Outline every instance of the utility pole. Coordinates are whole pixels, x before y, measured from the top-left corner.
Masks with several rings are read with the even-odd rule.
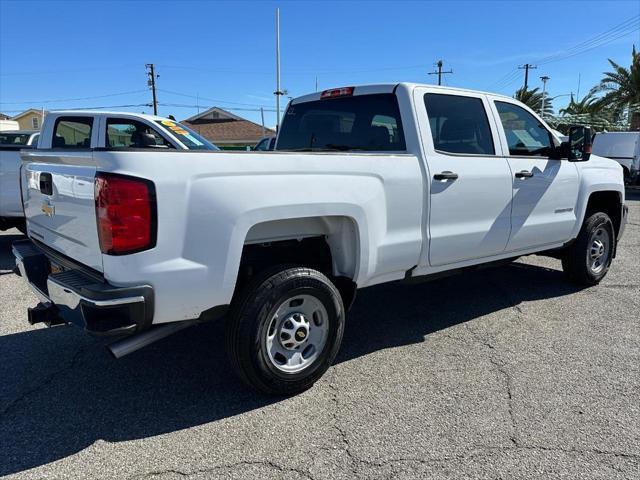
[[[144,65],[149,70],[147,74],[149,77],[148,86],[151,87],[153,99],[153,107],[154,115],[158,115],[157,106],[157,102],[156,87],[155,80],[160,76],[155,74],[154,65],[153,63],[149,64]]]
[[[443,71],[442,69],[443,65],[443,61],[439,60],[437,63],[438,70],[434,72],[428,72],[428,75],[433,75],[437,74],[438,76],[438,85],[441,85],[442,77],[443,74],[454,74],[453,70]]]
[[[264,114],[264,110],[262,106],[260,109],[261,114],[262,130],[262,135],[264,138],[265,134],[265,125]]]
[[[273,95],[276,95],[276,131],[280,130],[279,129],[280,117],[280,96],[285,93],[281,91],[280,84],[280,16],[279,7],[276,10],[276,90]]]
[[[541,76],[540,78],[543,83],[543,88],[541,104],[541,110],[540,114],[543,119],[545,115],[546,92],[546,87],[547,81],[551,78],[547,76]]]
[[[536,69],[537,67],[533,65],[527,63],[527,64],[518,67],[519,69],[523,69],[525,70],[524,89],[525,90],[529,89],[528,88],[528,78],[529,70],[532,69]]]

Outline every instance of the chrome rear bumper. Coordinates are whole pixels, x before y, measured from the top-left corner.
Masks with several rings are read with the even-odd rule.
[[[151,286],[145,285],[129,287],[116,287],[99,278],[86,272],[79,266],[52,273],[51,260],[45,251],[29,240],[14,242],[12,249],[20,274],[30,286],[44,307],[55,309],[55,314],[65,322],[81,325],[88,333],[99,335],[119,335],[132,333],[145,329],[151,324],[153,315],[153,291]]]

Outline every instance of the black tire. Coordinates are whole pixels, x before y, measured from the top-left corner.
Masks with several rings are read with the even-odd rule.
[[[227,350],[235,372],[246,384],[264,393],[280,395],[291,395],[308,389],[323,375],[333,362],[341,345],[344,329],[345,315],[340,293],[330,280],[320,272],[309,268],[281,266],[269,270],[257,275],[234,300],[226,327],[226,338]],[[320,302],[325,309],[328,316],[328,331],[323,348],[314,361],[303,370],[295,373],[283,372],[277,368],[269,357],[265,341],[269,326],[277,308],[289,298],[297,295],[310,295]]]
[[[579,234],[575,242],[565,250],[562,260],[563,270],[569,279],[574,283],[585,286],[589,286],[597,284],[604,278],[610,266],[613,256],[615,241],[615,233],[611,219],[606,213],[600,212],[588,212]],[[594,235],[602,229],[607,231],[609,240],[606,246],[603,250],[607,254],[606,260],[602,262],[601,269],[594,271],[591,266],[590,257]]]

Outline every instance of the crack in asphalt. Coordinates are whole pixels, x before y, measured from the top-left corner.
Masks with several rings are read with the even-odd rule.
[[[506,394],[508,410],[512,432],[509,438],[513,445],[517,447],[521,445],[518,439],[518,429],[513,407],[513,388],[511,375],[506,368],[506,362],[496,357],[497,350],[491,342],[472,329],[469,323],[465,323],[465,328],[488,349],[489,353],[488,357],[491,364],[495,366],[496,370],[501,374],[504,379]]]
[[[40,382],[28,390],[23,392],[13,400],[8,403],[7,406],[0,411],[0,420],[15,407],[28,397],[51,384],[59,376],[76,366],[82,355],[93,347],[93,344],[85,345],[77,350],[73,355],[71,359],[66,365],[44,377]]]
[[[136,474],[127,478],[132,480],[135,479],[150,478],[170,474],[174,474],[183,477],[190,477],[196,475],[213,473],[220,470],[233,470],[240,467],[261,466],[272,469],[280,473],[294,473],[309,480],[316,480],[309,472],[303,471],[299,469],[288,467],[284,467],[272,461],[264,460],[248,461],[248,460],[230,464],[218,465],[202,469],[198,469],[189,471],[184,471],[172,468]]]
[[[347,432],[342,428],[338,417],[338,413],[340,408],[339,404],[338,395],[339,389],[334,385],[333,381],[336,374],[333,371],[332,376],[328,383],[328,386],[332,393],[331,397],[334,407],[332,411],[333,427],[337,432],[343,446],[342,450],[345,452],[351,464],[351,470],[353,474],[357,476],[357,470],[355,467],[354,462],[361,463],[365,463],[367,462],[355,456],[351,450],[351,445],[347,436]]]

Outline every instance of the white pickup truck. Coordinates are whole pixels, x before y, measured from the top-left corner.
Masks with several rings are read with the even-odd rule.
[[[21,161],[19,153],[20,149],[36,147],[39,131],[33,130],[6,130],[0,132],[0,230],[5,230],[16,227],[23,231],[26,231],[23,209],[21,200],[19,174]]]
[[[561,145],[541,118],[513,98],[466,90],[403,83],[333,89],[293,99],[286,109],[274,152],[221,152],[115,147],[104,139],[111,136],[112,113],[56,112],[47,117],[37,149],[23,151],[23,198],[30,240],[15,242],[13,249],[21,275],[30,283],[42,303],[29,311],[30,322],[75,322],[91,333],[122,336],[108,347],[117,358],[194,323],[225,317],[227,345],[235,370],[246,383],[267,393],[288,394],[309,388],[330,366],[341,344],[346,313],[358,288],[399,280],[411,281],[540,252],[560,258],[570,280],[585,285],[597,284],[608,271],[626,220],[622,169],[617,162],[590,155],[590,128],[572,127],[569,142]],[[73,124],[84,132],[83,142],[60,144],[61,129]],[[143,116],[137,120],[159,135],[163,120]]]

